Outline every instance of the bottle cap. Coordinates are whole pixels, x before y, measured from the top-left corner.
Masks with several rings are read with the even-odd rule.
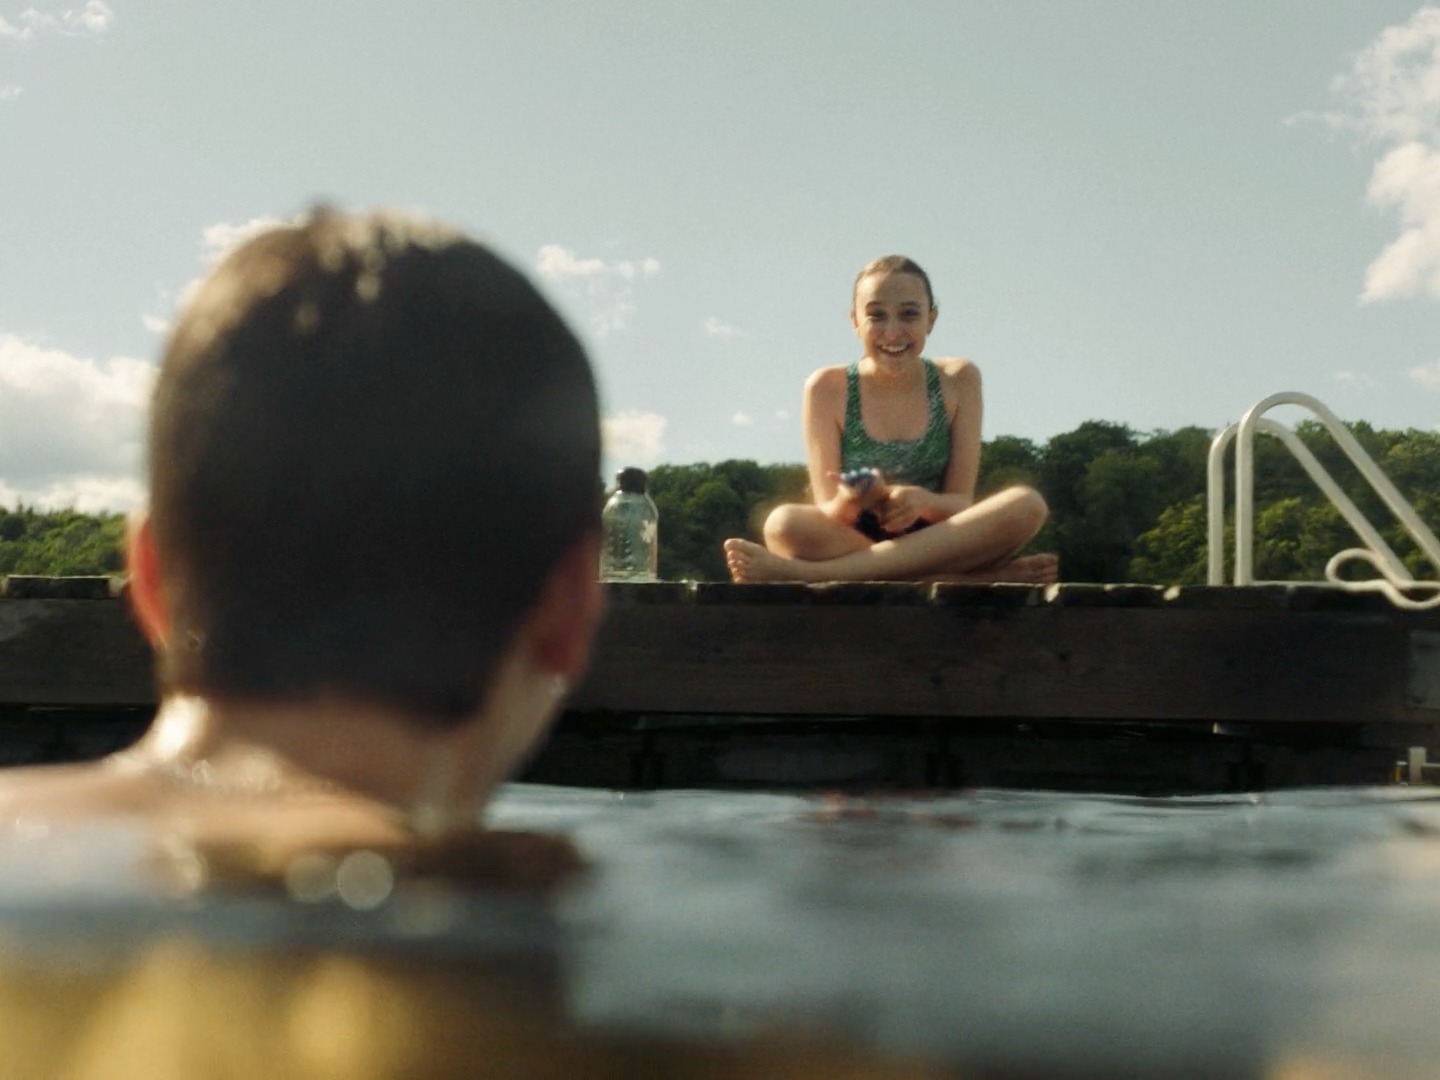
[[[644,494],[646,491],[648,479],[647,473],[642,469],[635,467],[627,467],[617,472],[617,483],[620,490],[627,493]]]

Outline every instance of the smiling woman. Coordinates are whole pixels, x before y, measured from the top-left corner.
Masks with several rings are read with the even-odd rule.
[[[858,362],[815,371],[805,385],[803,420],[813,505],[781,505],[766,519],[763,546],[738,538],[725,541],[727,564],[735,581],[798,580],[913,580],[1054,582],[1058,575],[1054,555],[1017,556],[1043,525],[1047,511],[1042,497],[1030,487],[1011,487],[977,503],[974,492],[980,463],[981,387],[978,368],[965,358],[926,359],[922,351],[939,314],[928,275],[912,259],[892,254],[866,264],[855,281],[850,319],[864,352]]]

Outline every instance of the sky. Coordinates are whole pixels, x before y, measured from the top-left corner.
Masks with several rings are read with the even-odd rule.
[[[128,511],[143,502],[142,432],[148,391],[167,328],[205,266],[240,238],[322,201],[348,208],[395,206],[421,211],[479,235],[534,278],[577,327],[598,369],[609,468],[739,458],[800,462],[799,393],[809,371],[859,356],[848,315],[853,276],[872,257],[903,252],[929,270],[941,310],[928,352],[971,357],[985,375],[985,434],[1043,440],[1094,418],[1148,430],[1222,426],[1274,391],[1306,390],[1346,417],[1390,428],[1440,427],[1440,8],[1383,0],[1210,0],[1198,5],[1146,0],[912,0],[894,5],[828,0],[375,0],[0,0],[0,502]]]

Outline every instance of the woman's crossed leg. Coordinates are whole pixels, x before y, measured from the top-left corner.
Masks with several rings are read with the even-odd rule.
[[[1058,579],[1058,559],[1051,553],[1016,558],[1016,553],[1035,536],[1046,519],[1047,508],[1042,496],[1032,488],[1019,486],[1006,489],[922,530],[874,542],[859,531],[828,516],[816,505],[791,504],[778,507],[765,522],[765,546],[737,538],[725,541],[727,564],[735,582],[796,581],[925,580],[929,581],[1053,583]]]

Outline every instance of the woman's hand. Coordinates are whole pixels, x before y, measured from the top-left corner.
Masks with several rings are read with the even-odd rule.
[[[859,484],[846,484],[839,473],[829,472],[825,475],[837,483],[835,495],[821,506],[825,513],[833,519],[847,525],[853,525],[863,511],[872,511],[878,515],[883,512],[883,507],[891,490],[877,469],[871,479]]]
[[[883,504],[875,510],[881,525],[888,532],[894,534],[902,533],[921,520],[932,521],[935,516],[935,495],[924,488],[912,485],[896,485],[888,489],[888,496]]]

